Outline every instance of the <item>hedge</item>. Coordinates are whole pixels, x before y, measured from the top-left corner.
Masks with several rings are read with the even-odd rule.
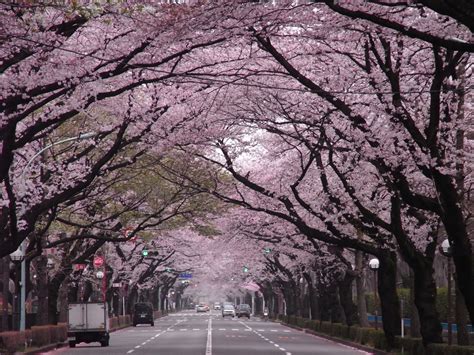
[[[403,338],[397,337],[395,343],[395,349],[388,349],[388,345],[383,331],[368,327],[350,326],[338,323],[334,323],[316,320],[311,320],[293,316],[279,316],[276,318],[285,323],[307,329],[317,333],[325,334],[337,338],[344,339],[349,341],[381,350],[392,350],[401,351],[402,346],[406,354],[423,355],[470,355],[474,354],[474,347],[458,346],[450,346],[446,344],[431,344],[425,348],[420,338]]]
[[[67,325],[64,323],[56,325],[35,326],[24,331],[9,331],[0,333],[0,353],[13,353],[24,350],[26,346],[27,348],[32,346],[37,347],[63,342],[67,340]]]
[[[9,331],[0,333],[0,353],[13,353],[24,349],[26,341],[26,336],[25,332],[13,331]]]

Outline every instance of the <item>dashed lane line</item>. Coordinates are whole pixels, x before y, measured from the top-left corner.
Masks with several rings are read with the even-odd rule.
[[[259,333],[259,331],[264,331],[259,329],[257,330],[253,329],[243,322],[241,320],[240,323],[246,327],[248,329],[252,331],[261,338],[269,343],[273,345],[280,350],[286,353],[284,354],[287,355],[292,355],[291,352],[287,352],[286,349],[280,346],[266,337]]]
[[[171,327],[175,326],[182,322],[181,319],[174,324],[168,328],[156,334],[139,345],[137,345],[132,349],[128,351],[127,350],[127,354],[133,353],[136,349],[140,349],[141,347],[142,346],[147,345],[148,342],[155,339],[159,336],[163,334],[171,329]]]

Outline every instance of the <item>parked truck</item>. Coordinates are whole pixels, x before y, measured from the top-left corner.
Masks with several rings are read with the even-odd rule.
[[[70,347],[75,347],[77,343],[84,342],[88,343],[93,342],[99,342],[103,348],[104,347],[109,345],[109,329],[108,312],[106,303],[70,303],[68,311],[68,339]]]

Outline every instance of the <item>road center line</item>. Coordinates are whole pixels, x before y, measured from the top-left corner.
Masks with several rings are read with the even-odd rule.
[[[212,318],[209,318],[208,327],[207,342],[206,346],[206,350],[205,355],[212,355]]]

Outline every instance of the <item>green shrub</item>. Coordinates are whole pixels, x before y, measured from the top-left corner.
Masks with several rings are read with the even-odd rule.
[[[295,317],[295,321],[297,326],[303,328],[305,328],[306,319],[301,317]]]
[[[385,335],[383,331],[374,329],[370,329],[369,334],[370,341],[368,342],[372,345],[371,346],[377,349],[386,350],[388,347],[387,341]]]
[[[425,352],[423,344],[421,338],[414,338],[406,337],[404,338],[396,337],[395,344],[398,349],[401,349],[403,346],[404,352],[405,352],[409,354],[424,355]]]
[[[67,333],[68,328],[66,323],[60,323],[57,325],[57,329],[59,337],[58,342],[65,342],[67,339],[68,338]]]
[[[60,334],[59,335],[59,330],[58,326],[54,325],[50,325],[49,327],[50,333],[50,344],[54,344],[59,342]]]
[[[340,338],[347,339],[349,338],[349,331],[350,327],[346,325],[338,323],[333,323],[332,326],[330,335],[333,336]]]
[[[27,347],[30,347],[32,344],[32,338],[33,338],[31,329],[27,329],[24,331],[25,335],[25,343]]]
[[[327,321],[322,321],[320,324],[320,330],[322,333],[329,334],[331,333],[332,325],[332,323]]]
[[[431,344],[427,347],[426,351],[426,355],[470,355],[474,354],[474,347],[450,345],[452,346],[450,346],[446,344]]]
[[[114,329],[118,328],[120,324],[119,325],[119,321],[118,317],[110,317],[109,320],[109,327],[111,330]]]
[[[25,332],[10,331],[0,333],[0,349],[1,353],[10,353],[12,354],[23,349],[25,344]]]
[[[32,334],[32,342],[34,346],[36,346],[40,347],[46,345],[51,344],[51,335],[50,326],[46,325],[42,326],[34,326],[31,328]]]

